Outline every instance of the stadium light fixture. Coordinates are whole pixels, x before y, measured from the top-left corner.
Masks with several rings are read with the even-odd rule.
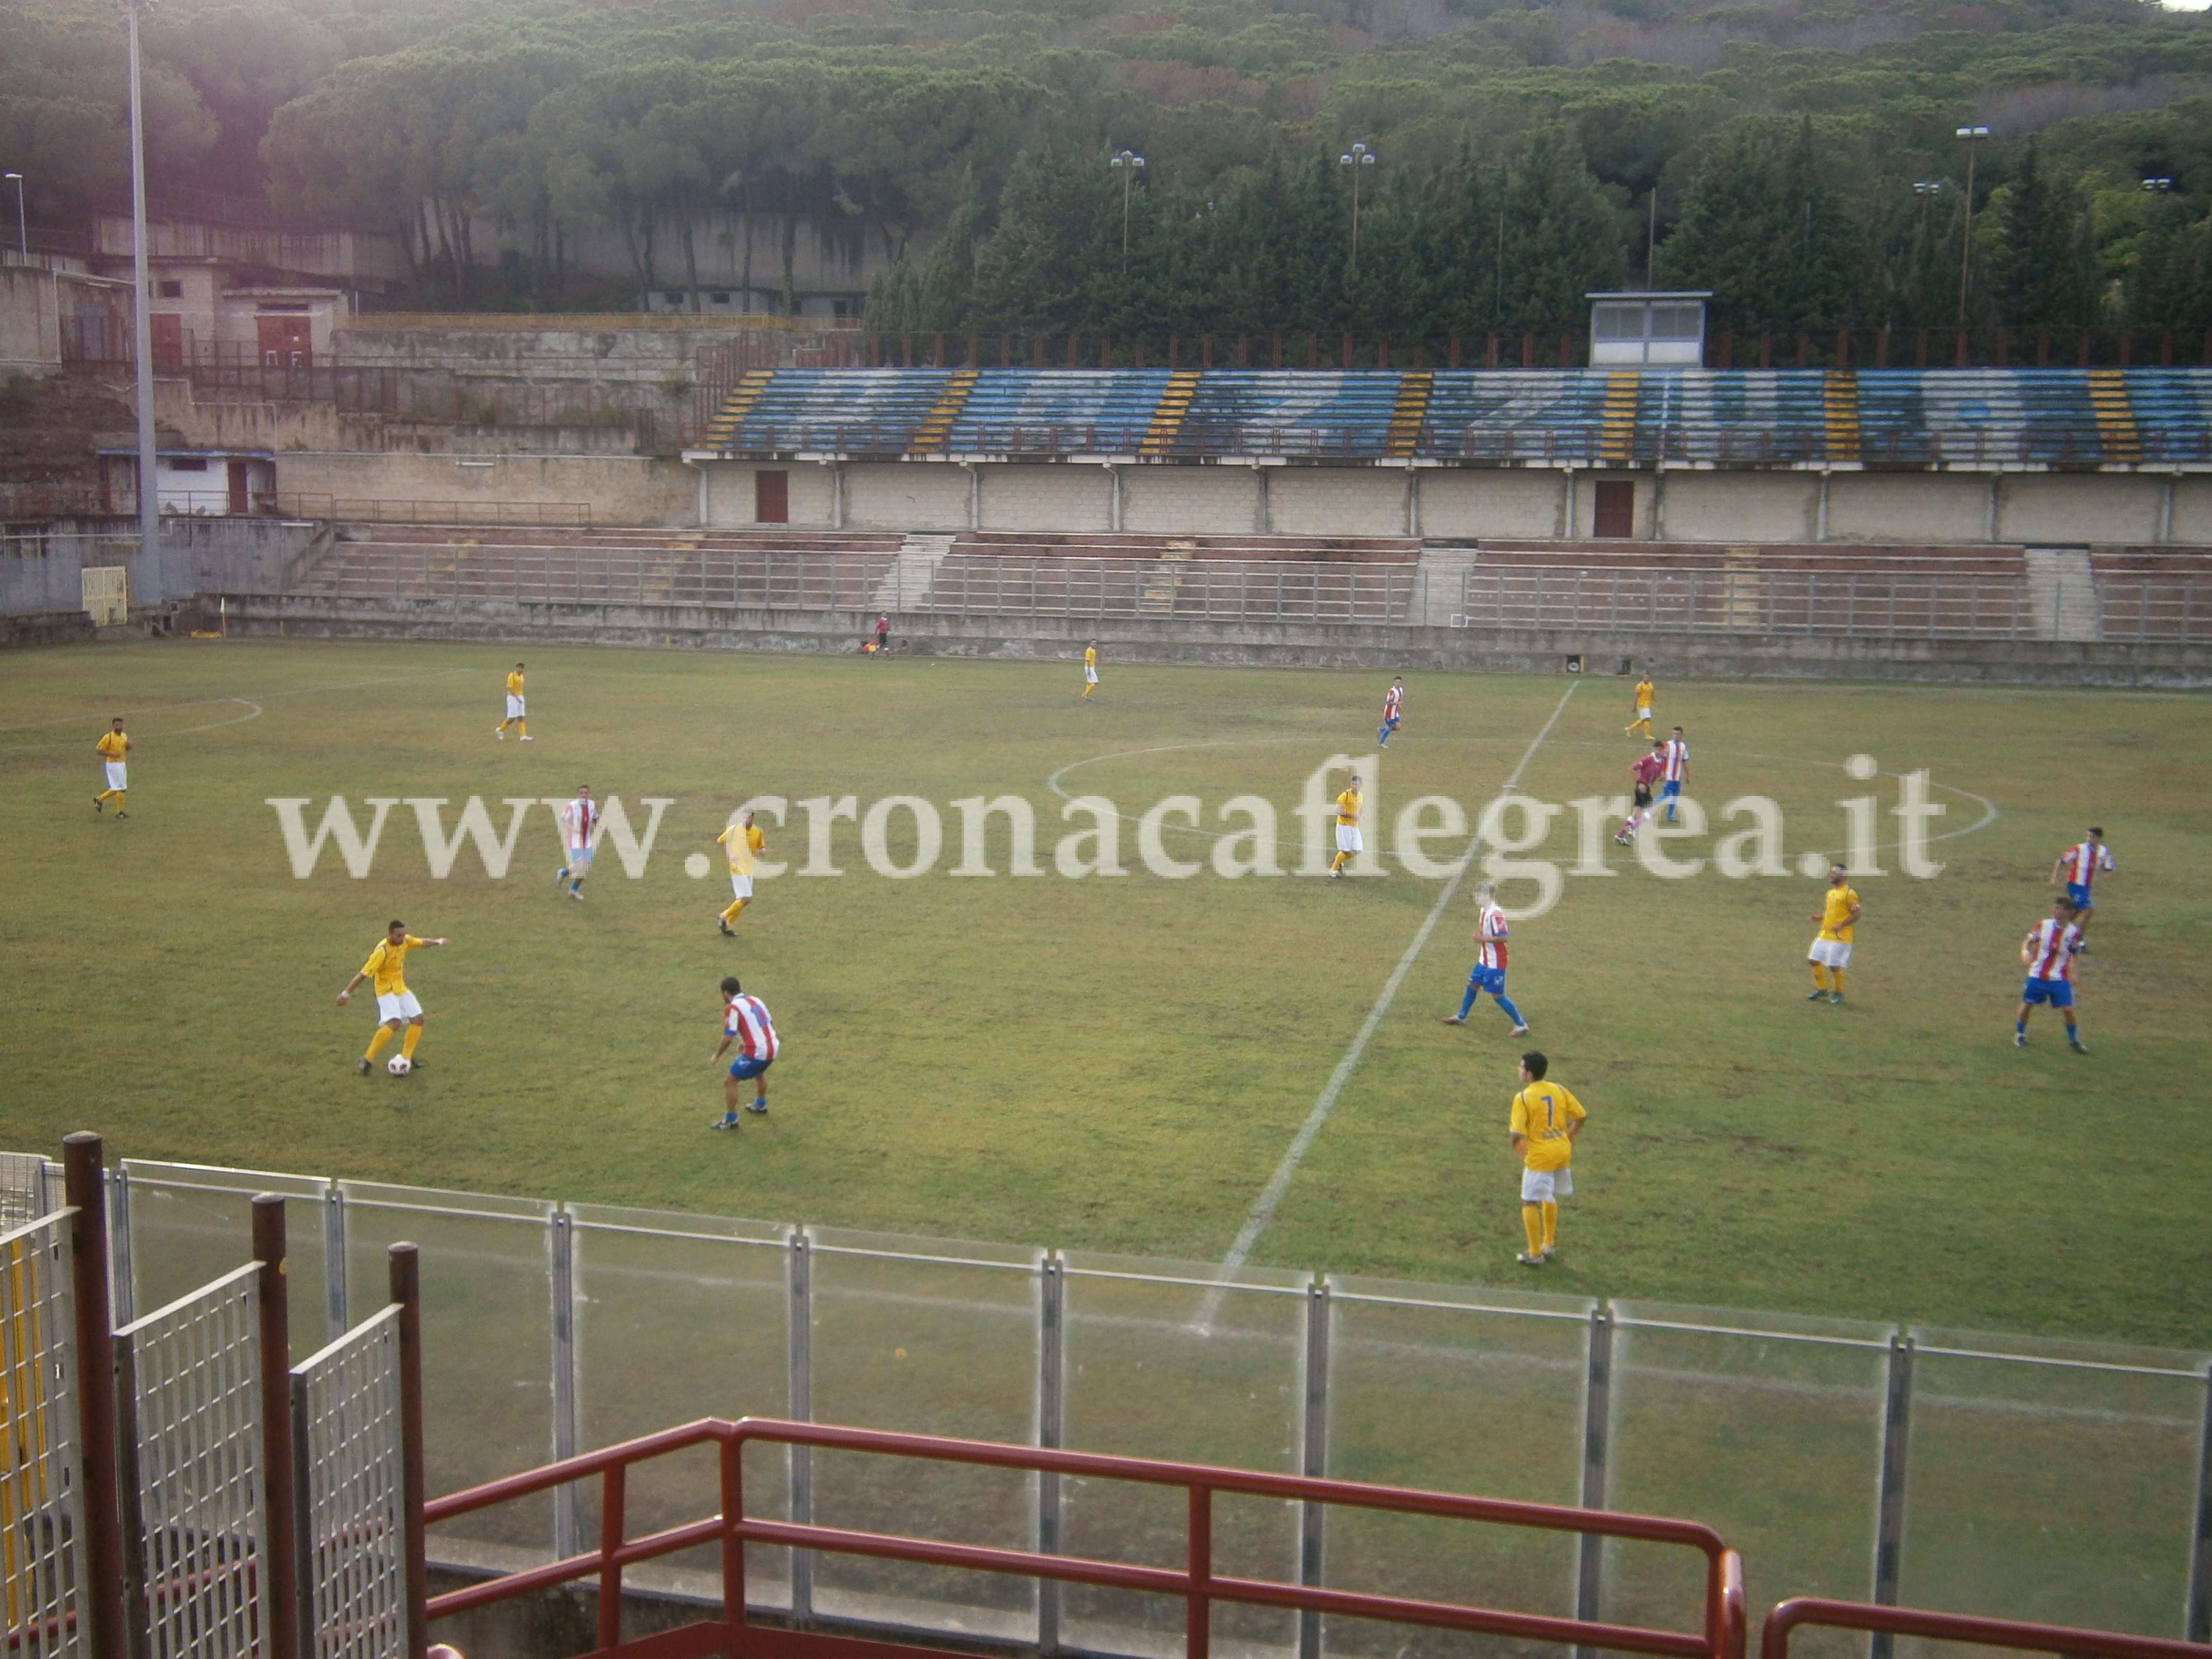
[[[1121,251],[1125,269],[1129,249],[1131,188],[1135,173],[1146,165],[1146,158],[1126,149],[1110,158],[1109,166],[1121,172],[1123,184],[1123,216]]]
[[[15,185],[17,211],[19,258],[27,264],[27,240],[25,206],[25,185],[24,175],[18,172],[9,172],[0,177]]]
[[[1962,239],[1961,270],[1958,315],[1959,327],[1965,328],[1966,322],[1971,268],[1972,232],[1973,209],[1973,184],[1977,143],[1989,138],[1991,131],[1985,125],[1957,127],[1955,137],[1967,144],[1968,156]]]
[[[1352,183],[1351,256],[1352,266],[1357,267],[1358,256],[1360,209],[1360,181],[1363,170],[1376,164],[1376,157],[1364,143],[1354,143],[1348,153],[1340,155],[1340,164],[1351,168]]]
[[[2142,179],[2140,188],[2146,192],[2160,193],[2169,191],[2173,188],[2174,181],[2171,177],[2162,176]]]

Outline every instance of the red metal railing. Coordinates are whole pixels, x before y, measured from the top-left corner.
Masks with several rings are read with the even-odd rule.
[[[689,1628],[738,1652],[763,1650],[763,1639],[796,1653],[809,1639],[757,1631],[743,1650],[734,1645],[746,1625],[744,1544],[750,1542],[1035,1577],[1179,1597],[1187,1605],[1187,1659],[1208,1659],[1212,1603],[1222,1601],[1604,1648],[1677,1659],[1742,1659],[1746,1636],[1742,1560],[1711,1528],[1683,1521],[1139,1459],[768,1419],[705,1419],[437,1499],[423,1506],[428,1525],[597,1475],[602,1482],[602,1536],[595,1551],[433,1597],[427,1610],[433,1620],[587,1577],[598,1579],[599,1650],[621,1647],[622,1580],[626,1567],[712,1541],[720,1545],[724,1620]],[[1218,1492],[1683,1545],[1705,1555],[1705,1627],[1698,1633],[1589,1621],[1218,1575],[1212,1565],[1212,1504]],[[747,1517],[741,1466],[744,1446],[755,1443],[854,1451],[1182,1488],[1188,1492],[1187,1565],[1176,1570]],[[632,1540],[625,1536],[624,1503],[631,1466],[709,1442],[719,1443],[720,1515]],[[671,1654],[685,1646],[673,1631],[652,1641]]]
[[[1788,1659],[1791,1632],[1806,1626],[1925,1638],[1977,1645],[2079,1656],[2082,1659],[2205,1659],[2203,1644],[1809,1597],[1784,1601],[1771,1611],[1763,1627],[1760,1659]]]

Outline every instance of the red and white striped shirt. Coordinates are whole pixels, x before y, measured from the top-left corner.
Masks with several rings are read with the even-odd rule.
[[[2062,924],[2054,918],[2040,921],[2029,937],[2027,977],[2049,981],[2069,981],[2074,955],[2080,946],[2080,929],[2074,924]]]
[[[725,1035],[734,1037],[740,1058],[773,1060],[778,1054],[779,1041],[765,1004],[750,994],[741,994],[731,1000],[726,1008]]]
[[[1672,738],[1667,743],[1664,753],[1665,767],[1664,781],[1679,784],[1683,779],[1687,762],[1690,757],[1689,746],[1684,739]]]
[[[1480,944],[1479,967],[1504,970],[1507,967],[1508,955],[1507,937],[1509,931],[1507,921],[1499,908],[1493,905],[1484,907],[1480,911],[1479,923]]]
[[[560,809],[557,817],[564,831],[567,845],[572,849],[583,849],[592,847],[593,833],[600,821],[595,802],[586,798],[579,797],[571,800]]]
[[[1394,684],[1386,693],[1383,707],[1383,716],[1386,721],[1399,718],[1403,689]]]
[[[2061,860],[2068,869],[2067,879],[2073,884],[2087,887],[2093,883],[2094,874],[2100,870],[2108,872],[2115,868],[2110,848],[2103,843],[2085,842],[2067,848]]]

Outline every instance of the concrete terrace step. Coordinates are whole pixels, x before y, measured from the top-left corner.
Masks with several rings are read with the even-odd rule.
[[[2094,641],[2102,636],[2093,562],[2087,548],[2030,548],[2024,550],[2031,637],[2073,641]]]
[[[936,574],[951,550],[955,538],[949,534],[913,534],[906,537],[870,603],[880,614],[925,608],[928,603]]]

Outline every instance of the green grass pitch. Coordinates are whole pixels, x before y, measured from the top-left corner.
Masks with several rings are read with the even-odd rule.
[[[1220,1259],[1439,896],[1437,879],[1162,878],[1144,870],[1127,823],[1120,878],[1052,874],[1062,790],[1107,795],[1132,819],[1164,795],[1267,797],[1293,843],[1302,781],[1328,755],[1370,753],[1385,674],[1117,665],[1087,705],[1073,665],[413,644],[204,641],[19,651],[0,658],[0,819],[11,856],[0,928],[12,968],[0,1146],[46,1151],[71,1127],[99,1127],[118,1154],[1206,1261]],[[1659,880],[1607,841],[1612,877],[1566,876],[1558,907],[1516,927],[1510,988],[1562,1080],[1591,1109],[1557,1263],[1520,1269],[1516,1176],[1503,1128],[1519,1042],[1486,1000],[1465,1030],[1440,1026],[1465,981],[1474,912],[1464,886],[1413,963],[1252,1259],[1386,1276],[2202,1346],[2212,1325],[2212,1125],[2201,1044],[2212,922],[2203,698],[2147,693],[1698,682],[1662,673],[1659,718],[1689,729],[1697,799],[1771,796],[1785,814],[1790,876]],[[1475,816],[1526,755],[1523,790],[1555,804],[1626,788],[1627,681],[1418,673],[1382,773],[1382,824],[1419,794],[1449,795]],[[332,847],[295,880],[268,797],[349,798],[445,798],[448,835],[466,797],[565,797],[580,779],[605,795],[674,797],[641,879],[605,851],[581,905],[557,892],[552,815],[532,808],[506,880],[489,879],[473,848],[433,880],[410,807],[394,807],[370,876],[349,878]],[[868,870],[855,823],[835,826],[839,878],[766,880],[734,943],[714,931],[726,884],[686,876],[737,800],[756,794],[923,797],[945,817],[946,847],[932,874],[895,882]],[[1876,794],[1887,842],[1899,773],[1925,767],[1937,785],[1940,877],[1859,878],[1867,908],[1844,1006],[1808,1004],[1804,957],[1820,884],[1794,872],[1799,853],[1840,845],[1844,797]],[[2086,1060],[2040,1012],[2025,1053],[2011,1046],[2021,934],[2047,909],[2051,859],[2095,820],[2117,851],[2080,985]],[[418,1077],[356,1076],[373,1005],[332,1005],[392,916],[455,941],[410,971],[430,1018]],[[717,979],[734,970],[770,1004],[786,1045],[768,1121],[715,1136]],[[994,818],[990,879],[957,878],[960,798],[1006,793],[1035,806],[1043,877],[1014,878]],[[136,737],[129,823],[94,815],[95,738],[118,711]],[[532,744],[493,741],[506,665],[529,659]],[[805,820],[795,812],[769,855],[805,860]],[[1571,810],[1535,857],[1576,860]],[[1841,763],[1874,754],[1884,775],[1855,784]],[[1170,854],[1204,859],[1209,840],[1170,833]]]

